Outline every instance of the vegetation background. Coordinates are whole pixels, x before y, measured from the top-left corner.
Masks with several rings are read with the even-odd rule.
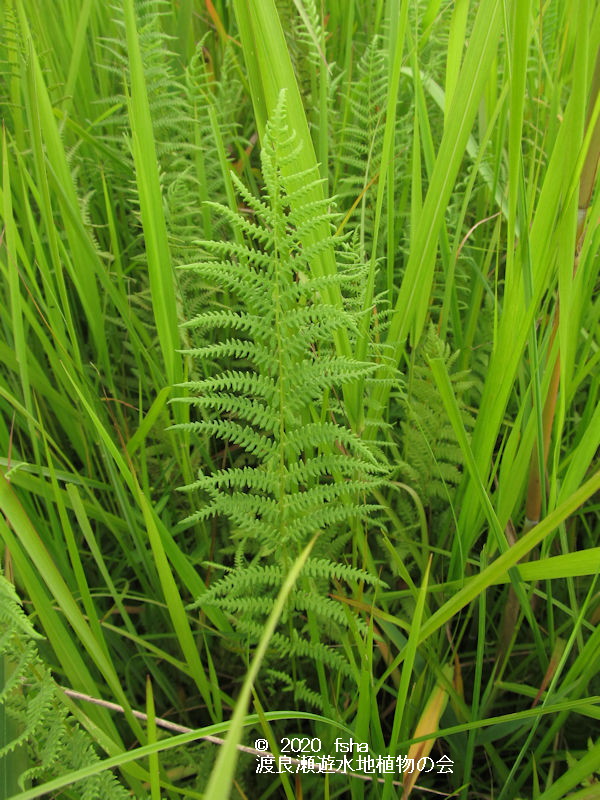
[[[600,146],[600,6],[591,0],[255,0],[60,0],[1,0],[0,99],[2,106],[0,345],[0,798],[303,798],[599,798],[600,616],[598,518],[600,411],[598,256],[600,197],[594,190]],[[374,764],[394,763],[394,772],[257,774],[256,754],[239,749],[264,738],[277,758],[283,736],[318,738],[318,755],[335,754],[335,738],[367,743]],[[397,756],[424,760],[422,771],[398,771]],[[452,773],[440,771],[442,755],[453,761]],[[370,772],[354,753],[355,772]]]

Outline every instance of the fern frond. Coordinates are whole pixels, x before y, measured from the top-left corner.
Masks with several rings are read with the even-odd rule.
[[[319,180],[312,171],[284,176],[283,167],[297,150],[297,139],[288,126],[283,94],[268,124],[261,159],[265,191],[259,199],[248,193],[236,176],[231,177],[246,207],[253,211],[252,221],[221,207],[210,204],[244,239],[201,242],[209,258],[184,267],[204,279],[219,285],[237,307],[204,312],[185,324],[205,339],[185,352],[209,371],[214,363],[217,374],[184,384],[189,396],[184,399],[201,417],[184,428],[235,447],[237,464],[200,476],[185,489],[201,496],[200,509],[186,521],[211,518],[227,520],[231,538],[238,542],[235,569],[215,584],[197,602],[197,606],[215,605],[232,614],[238,627],[255,640],[293,558],[315,533],[332,543],[346,541],[355,521],[377,513],[379,507],[367,502],[371,491],[383,481],[387,468],[377,451],[338,421],[346,416],[334,390],[372,376],[378,365],[337,356],[332,348],[333,333],[341,329],[355,335],[359,320],[350,308],[336,308],[324,299],[331,284],[346,288],[361,274],[356,256],[350,257],[347,237],[338,241],[342,252],[339,274],[311,278],[311,261],[325,248],[336,248],[329,200],[312,202],[309,187]],[[303,635],[305,615],[315,615],[342,630],[348,629],[347,611],[322,594],[333,580],[374,583],[377,579],[358,569],[323,557],[307,561],[299,587],[291,593],[286,615],[295,617],[296,635],[283,624],[272,643],[280,657],[316,658],[347,675],[352,673],[343,656]],[[237,366],[219,372],[219,363]]]
[[[465,373],[452,371],[459,355],[458,351],[453,354],[448,344],[441,341],[432,324],[416,352],[407,382],[403,402],[405,417],[401,424],[402,436],[403,462],[399,467],[401,475],[417,492],[425,508],[429,509],[431,514],[440,515],[447,507],[453,491],[462,478],[463,455],[427,362],[428,358],[442,358],[446,364],[457,397],[461,403],[461,411],[465,428],[469,431],[474,427],[474,420],[461,399],[464,392],[471,388],[472,381],[468,380]],[[414,508],[410,501],[403,497],[399,502],[401,516],[407,524],[414,520]]]
[[[60,774],[97,763],[99,758],[89,734],[81,729],[69,714],[48,668],[39,656],[36,642],[42,638],[35,630],[25,614],[12,584],[0,573],[0,703],[5,721],[14,720],[14,727],[4,724],[0,756],[3,769],[12,769],[9,759],[18,748],[28,747],[29,765],[17,775],[20,787],[33,780],[45,781]],[[104,800],[108,797],[123,800],[131,796],[111,771],[105,771],[79,782],[71,788],[71,796],[77,800]],[[20,759],[13,764],[22,764]]]

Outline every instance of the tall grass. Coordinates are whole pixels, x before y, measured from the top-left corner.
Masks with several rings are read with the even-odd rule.
[[[589,0],[430,2],[326,0],[204,2],[63,0],[59,15],[42,0],[1,0],[0,83],[2,110],[0,342],[0,537],[3,567],[42,639],[37,648],[59,685],[90,697],[90,702],[63,700],[95,744],[101,760],[73,769],[8,746],[24,722],[0,715],[0,798],[81,797],[79,779],[111,769],[133,797],[315,797],[390,798],[434,790],[446,798],[598,797],[600,620],[598,514],[600,423],[599,285],[600,199],[595,187],[600,145],[600,7]],[[335,493],[343,523],[314,524],[311,560],[305,540],[279,554],[251,542],[252,522],[203,514],[204,496],[178,490],[200,476],[269,471],[245,445],[225,436],[213,411],[194,403],[194,387],[229,370],[251,373],[260,367],[236,350],[223,362],[225,334],[185,323],[223,312],[248,313],[226,276],[177,267],[220,260],[204,241],[226,241],[238,267],[268,259],[255,200],[265,186],[260,152],[282,96],[295,145],[281,157],[279,179],[292,183],[279,219],[300,219],[314,205],[298,248],[311,253],[310,272],[297,271],[298,284],[314,281],[305,324],[331,320],[331,350],[296,357],[346,366],[349,378],[321,386],[321,400],[296,412],[308,431],[335,421],[344,441],[315,440],[298,458],[298,465],[331,463],[328,474],[312,473],[279,503],[303,503],[312,490],[351,481],[341,459],[361,443],[387,474],[371,493]],[[284,736],[318,737],[329,754],[337,737],[366,743],[373,758],[428,753],[454,761],[450,774],[257,774],[255,756],[238,750],[260,737],[276,755]],[[267,589],[256,584],[241,613],[218,598],[218,581],[247,568],[285,563],[266,614]],[[261,637],[240,626],[240,616],[265,612]],[[340,572],[310,573],[318,559],[331,559]],[[189,730],[174,737],[159,726],[165,717]],[[3,655],[0,677],[7,685],[16,659]],[[19,786],[16,778],[38,763],[38,777]],[[370,513],[351,516],[357,495]],[[225,745],[201,739],[227,733]],[[287,639],[298,647],[280,658]],[[293,636],[305,631],[305,652]]]

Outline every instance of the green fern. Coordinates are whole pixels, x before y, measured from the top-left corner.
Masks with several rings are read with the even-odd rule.
[[[338,628],[348,627],[347,619],[323,593],[333,579],[374,583],[378,580],[363,570],[334,561],[324,555],[347,539],[352,525],[373,513],[377,507],[368,503],[369,491],[380,484],[385,468],[371,446],[357,437],[342,423],[342,402],[335,399],[336,390],[348,382],[371,376],[373,365],[335,356],[330,342],[339,328],[356,329],[356,316],[325,303],[320,294],[332,281],[343,285],[353,280],[344,269],[334,277],[310,278],[310,263],[322,249],[335,243],[331,236],[307,245],[309,236],[331,217],[329,201],[306,202],[314,176],[307,173],[284,178],[281,168],[296,146],[294,134],[287,127],[283,94],[269,124],[262,154],[264,197],[254,197],[234,175],[233,181],[251,218],[212,203],[212,208],[244,236],[247,243],[215,241],[201,243],[212,258],[187,267],[202,279],[219,285],[240,307],[206,312],[185,324],[206,342],[186,353],[205,364],[225,362],[233,367],[184,385],[191,397],[176,400],[191,404],[200,418],[183,427],[237,449],[237,464],[199,476],[186,490],[200,493],[201,505],[187,523],[215,516],[227,520],[237,556],[235,568],[198,600],[197,605],[216,605],[228,611],[251,641],[257,640],[276,593],[295,555],[316,533],[322,538],[303,571],[303,581],[290,600],[283,627],[293,618],[294,626],[272,638],[272,647],[282,657],[309,657],[349,673],[348,662],[322,642],[310,642],[303,634],[303,619],[312,614]]]
[[[70,716],[49,670],[38,654],[36,641],[42,638],[34,629],[24,612],[12,584],[0,572],[0,722],[0,780],[13,780],[13,785],[0,785],[4,790],[16,784],[22,789],[33,780],[42,782],[57,776],[98,762],[99,758],[89,735]],[[117,800],[129,798],[130,794],[111,772],[104,771],[79,782],[71,788],[69,796],[78,800],[105,800],[109,797]]]
[[[296,701],[301,701],[307,706],[312,707],[322,712],[325,710],[325,706],[324,701],[320,694],[309,687],[304,679],[300,680],[292,680],[288,674],[278,670],[271,669],[267,670],[266,679],[282,688],[285,693],[291,693]]]
[[[353,212],[353,217],[359,219],[363,243],[372,236],[373,224],[372,198],[375,190],[368,189],[377,179],[380,163],[384,126],[383,113],[386,101],[388,72],[386,55],[379,36],[371,40],[357,64],[357,78],[349,84],[349,114],[347,119],[339,120],[339,157],[336,163],[341,175],[335,184],[341,208],[348,211],[358,199],[362,198]]]
[[[163,31],[163,18],[171,14],[170,4],[164,0],[137,0],[135,4],[139,39],[164,199],[164,211],[175,261],[197,256],[193,243],[199,230],[210,228],[209,216],[200,209],[200,202],[209,196],[223,202],[226,198],[225,180],[215,137],[220,137],[224,146],[232,147],[237,135],[234,119],[241,102],[241,89],[239,81],[233,73],[233,64],[230,49],[226,49],[217,75],[213,72],[217,65],[206,63],[205,40],[200,41],[181,79],[174,67],[175,57],[171,50],[171,38]],[[129,85],[129,64],[122,7],[114,6],[118,35],[104,40],[104,47],[110,51],[114,65],[101,65],[113,74],[118,86]],[[121,139],[124,131],[129,131],[129,122],[126,111],[111,116],[115,136],[105,135],[106,141]],[[125,94],[119,93],[105,101],[125,109],[127,105]],[[137,205],[137,197],[134,191],[130,196],[130,202]],[[213,130],[211,113],[217,126]]]
[[[449,345],[442,343],[432,323],[415,353],[404,394],[403,403],[405,417],[401,423],[403,461],[400,466],[400,475],[418,494],[424,507],[428,510],[430,518],[447,510],[452,492],[458,485],[462,477],[463,456],[427,362],[429,358],[443,358],[450,372],[459,355],[451,352]],[[464,373],[451,373],[454,390],[459,398],[471,387],[472,381]],[[399,502],[401,515],[405,522],[416,524],[414,504],[409,499],[402,497]],[[462,409],[463,421],[468,432],[473,428],[474,419],[463,404]]]

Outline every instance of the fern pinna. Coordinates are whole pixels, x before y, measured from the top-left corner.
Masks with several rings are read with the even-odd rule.
[[[331,580],[376,583],[376,577],[337,558],[353,527],[373,511],[368,492],[381,482],[385,469],[370,447],[343,424],[339,386],[369,376],[372,366],[335,355],[331,342],[339,328],[357,329],[354,314],[324,302],[325,287],[336,281],[341,287],[352,278],[342,256],[338,276],[311,277],[310,265],[321,249],[335,245],[329,201],[308,202],[314,174],[285,175],[283,168],[296,153],[295,135],[286,124],[285,97],[283,93],[267,128],[262,154],[263,196],[257,199],[233,174],[232,179],[244,203],[244,214],[213,203],[213,211],[226,218],[236,231],[235,241],[210,241],[202,244],[211,257],[186,267],[225,293],[229,307],[207,311],[186,323],[198,346],[184,352],[203,363],[206,374],[210,361],[225,365],[204,379],[184,384],[189,396],[180,400],[194,406],[199,419],[184,426],[245,453],[241,462],[200,476],[186,491],[198,491],[203,503],[189,523],[215,516],[228,520],[236,555],[234,568],[199,599],[197,605],[215,605],[231,613],[239,630],[255,642],[283,578],[296,555],[313,535],[320,536],[288,607],[282,631],[274,636],[271,647],[282,656],[310,657],[348,673],[351,665],[326,643],[325,629],[338,638],[348,622],[345,609],[327,597]],[[325,219],[332,233],[325,238],[316,236]]]

